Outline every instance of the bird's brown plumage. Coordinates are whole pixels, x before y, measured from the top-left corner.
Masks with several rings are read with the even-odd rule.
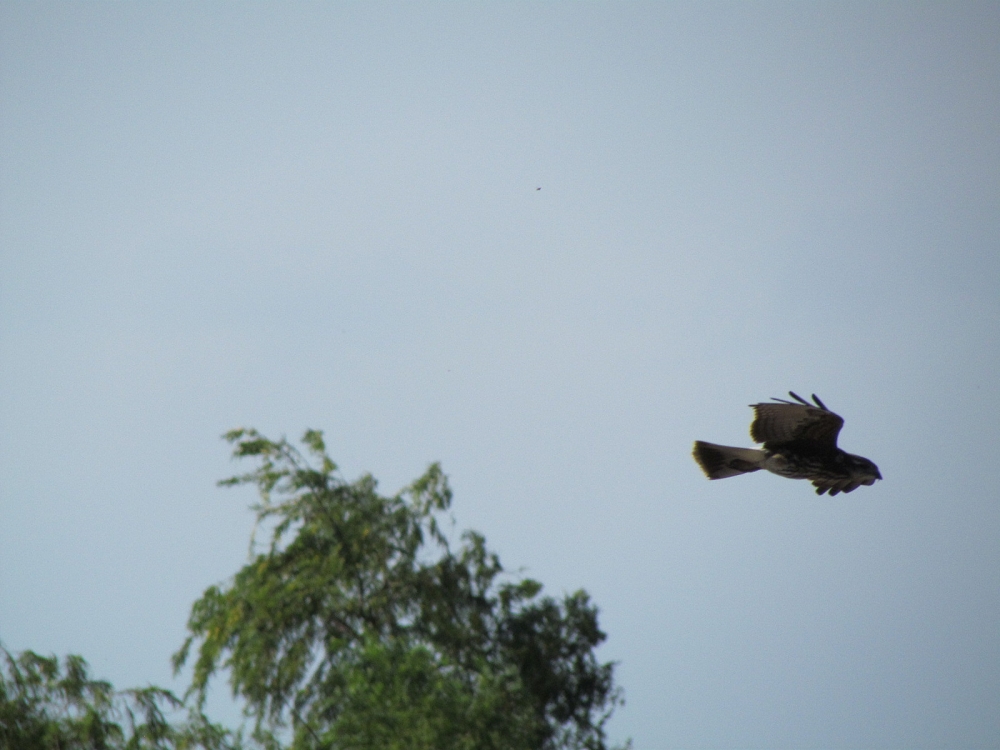
[[[848,493],[862,485],[869,486],[882,478],[877,466],[867,458],[847,453],[836,446],[844,420],[834,413],[814,394],[812,404],[793,392],[788,393],[794,400],[775,399],[771,402],[752,404],[755,414],[750,430],[753,441],[764,444],[761,449],[738,448],[699,441],[694,442],[693,457],[710,479],[721,479],[763,469],[786,478],[810,480],[819,494],[837,495],[842,492]]]
[[[769,403],[760,403],[751,405],[755,412],[755,418],[750,428],[751,438],[758,443],[763,443],[766,449],[773,450],[795,443],[806,442],[815,444],[817,448],[828,450],[836,449],[838,435],[844,423],[842,418],[828,409],[814,394],[816,405],[810,404],[792,392],[791,395],[801,403],[776,399]]]

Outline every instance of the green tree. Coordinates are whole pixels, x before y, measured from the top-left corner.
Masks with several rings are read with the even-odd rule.
[[[0,750],[187,750],[198,748],[209,750],[234,750],[240,746],[239,737],[210,723],[201,714],[192,714],[187,721],[172,725],[163,712],[181,708],[182,702],[167,690],[155,687],[115,691],[110,683],[90,678],[86,662],[79,655],[66,656],[61,666],[57,657],[46,657],[26,650],[15,656],[0,646]]]
[[[529,579],[511,580],[481,535],[467,530],[454,549],[439,524],[452,499],[446,478],[437,463],[397,496],[381,496],[371,475],[349,484],[340,478],[318,431],[306,431],[303,440],[313,462],[285,440],[271,441],[252,429],[227,433],[235,457],[256,459],[256,470],[219,482],[223,485],[253,484],[258,488],[257,529],[267,529],[269,538],[227,585],[210,587],[192,607],[187,640],[172,659],[177,672],[196,648],[190,694],[201,709],[213,674],[228,669],[233,693],[244,698],[257,741],[272,748],[288,741],[295,750],[335,748],[519,749],[606,748],[604,724],[620,700],[611,663],[599,663],[593,650],[606,638],[598,627],[597,610],[583,590],[559,600],[540,596],[541,584]]]

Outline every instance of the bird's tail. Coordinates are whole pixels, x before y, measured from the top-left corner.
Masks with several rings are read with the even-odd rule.
[[[766,457],[765,451],[755,449],[723,446],[695,440],[693,452],[693,456],[709,479],[720,479],[756,471],[762,468],[762,464]]]

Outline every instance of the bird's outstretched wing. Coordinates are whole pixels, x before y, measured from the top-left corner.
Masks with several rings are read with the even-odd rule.
[[[793,392],[788,392],[796,402],[773,398],[774,403],[751,404],[755,411],[755,418],[750,428],[751,437],[756,442],[765,444],[765,448],[773,450],[792,443],[813,443],[818,450],[835,450],[838,434],[843,425],[843,419],[828,409],[817,396],[813,395],[814,404],[809,403]]]

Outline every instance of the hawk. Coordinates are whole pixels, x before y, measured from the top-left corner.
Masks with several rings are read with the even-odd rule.
[[[729,447],[698,441],[694,443],[693,456],[709,479],[720,479],[764,469],[784,477],[810,480],[818,495],[848,493],[862,485],[870,486],[882,478],[877,466],[867,458],[847,453],[837,447],[836,440],[844,422],[840,416],[829,410],[816,395],[812,396],[814,403],[809,403],[793,392],[788,393],[795,401],[773,398],[774,403],[751,404],[756,414],[749,431],[754,442],[763,443],[763,449]]]

